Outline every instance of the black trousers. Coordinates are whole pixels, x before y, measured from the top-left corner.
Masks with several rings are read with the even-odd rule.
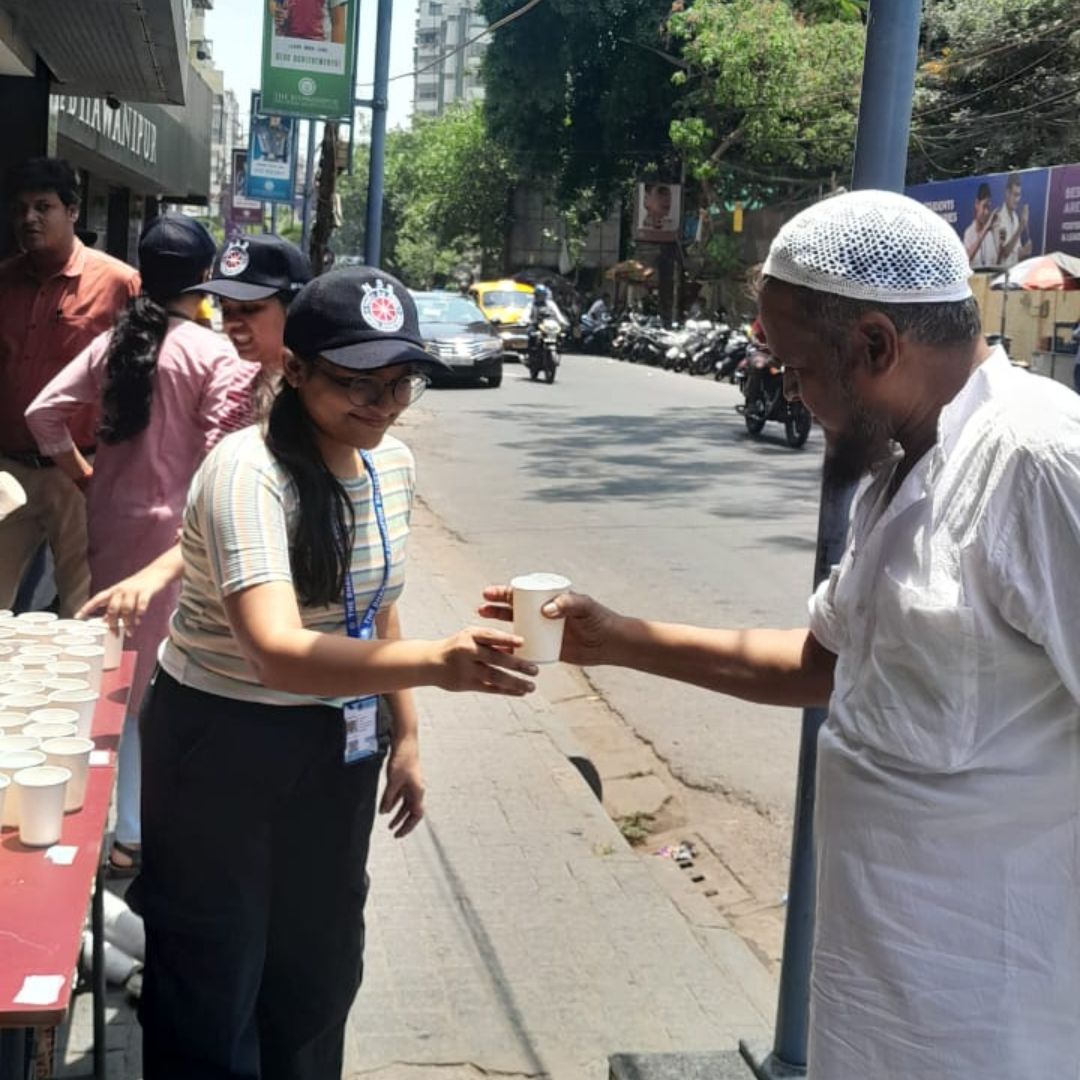
[[[362,977],[366,868],[382,755],[347,766],[343,761],[344,735],[341,710],[324,707],[277,707],[245,703],[186,688],[159,669],[145,700],[141,719],[143,871],[130,890],[132,903],[144,916],[148,941],[141,1009],[145,1080],[334,1080],[341,1076],[345,1022]]]

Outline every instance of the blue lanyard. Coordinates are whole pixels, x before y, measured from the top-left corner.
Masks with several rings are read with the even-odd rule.
[[[355,638],[370,639],[376,616],[384,598],[389,579],[392,555],[388,529],[386,521],[379,477],[369,452],[361,449],[361,458],[370,478],[372,487],[372,501],[383,549],[384,561],[382,580],[361,621],[357,623],[357,609],[351,567],[347,568],[344,577],[344,602],[348,636]]]

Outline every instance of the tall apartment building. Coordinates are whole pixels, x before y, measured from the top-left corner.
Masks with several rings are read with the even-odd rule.
[[[439,116],[453,103],[480,100],[484,94],[480,73],[481,58],[487,45],[486,38],[459,49],[463,43],[475,37],[485,29],[487,23],[477,9],[477,0],[419,0],[419,5],[414,52],[414,68],[417,72],[414,91],[414,116]]]
[[[192,61],[213,92],[210,150],[209,205],[215,210],[220,206],[222,191],[229,181],[231,174],[231,155],[234,147],[243,147],[246,141],[244,127],[241,120],[241,106],[232,90],[225,87],[223,71],[214,65],[212,41],[207,36],[204,12],[213,8],[213,0],[195,0],[190,22],[190,49]],[[248,104],[246,101],[243,110],[246,114]]]

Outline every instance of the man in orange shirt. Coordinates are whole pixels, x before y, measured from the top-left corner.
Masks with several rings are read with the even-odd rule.
[[[26,162],[10,172],[6,188],[19,254],[0,264],[0,456],[0,471],[10,472],[27,492],[27,504],[0,523],[0,608],[10,607],[24,572],[43,541],[47,540],[53,553],[61,614],[69,618],[87,598],[89,582],[85,509],[81,491],[50,459],[37,453],[35,441],[25,423],[24,410],[51,378],[101,333],[111,328],[117,315],[139,291],[139,276],[131,266],[82,244],[74,233],[80,205],[77,176],[69,164],[59,159],[38,158]],[[96,409],[86,409],[71,429],[83,454],[93,454],[98,420]]]

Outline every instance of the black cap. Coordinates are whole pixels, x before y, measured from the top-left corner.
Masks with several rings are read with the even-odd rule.
[[[197,291],[201,288],[200,281],[214,258],[215,244],[210,234],[198,221],[179,214],[165,214],[149,222],[141,234],[138,248],[139,266],[143,290],[153,297],[166,298],[188,291]]]
[[[240,301],[264,299],[279,293],[296,294],[313,276],[310,262],[297,246],[273,234],[258,234],[236,238],[224,246],[214,263],[211,279],[200,287],[201,291]]]
[[[356,267],[329,272],[306,285],[289,308],[284,333],[284,343],[293,353],[305,358],[320,356],[336,364],[355,370],[372,370],[401,363],[418,364],[441,369],[447,366],[424,350],[415,301],[402,283],[384,271],[369,267]]]

